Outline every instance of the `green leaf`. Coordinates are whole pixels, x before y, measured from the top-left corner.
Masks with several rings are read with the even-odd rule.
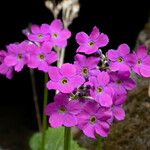
[[[64,128],[62,127],[60,128],[55,129],[53,128],[48,128],[47,132],[46,130],[45,146],[45,150],[63,150],[64,138]],[[29,145],[30,143],[30,146],[31,150],[40,150],[41,140],[41,133],[36,133],[31,137],[30,141]],[[71,140],[71,150],[86,150],[83,148],[79,147],[79,145],[75,142],[77,141]]]

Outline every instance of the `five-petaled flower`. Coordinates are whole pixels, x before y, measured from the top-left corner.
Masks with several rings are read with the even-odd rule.
[[[89,102],[84,107],[82,111],[78,116],[78,124],[79,128],[83,130],[84,134],[89,137],[94,138],[96,133],[103,137],[107,137],[109,133],[109,130],[110,126],[107,121],[112,117],[112,112],[108,109],[100,107],[99,106],[96,102]]]
[[[95,26],[92,31],[90,35],[88,36],[85,32],[81,32],[77,33],[76,38],[77,43],[79,44],[79,49],[78,47],[77,52],[82,52],[86,54],[91,54],[97,52],[99,48],[106,46],[108,44],[109,40],[107,35],[103,33],[100,33],[99,29]]]
[[[67,127],[71,127],[77,125],[77,116],[80,112],[81,110],[80,106],[81,107],[79,102],[77,101],[69,101],[69,95],[60,93],[56,95],[54,99],[55,101],[52,103],[48,104],[45,110],[46,115],[50,116],[49,117],[49,122],[51,126],[51,127],[56,128],[57,128],[63,125]]]
[[[130,60],[132,59],[130,55],[129,56],[130,50],[130,49],[128,45],[126,44],[123,44],[119,45],[119,46],[117,50],[114,50],[112,49],[107,52],[107,56],[110,61],[109,66],[110,70],[113,71],[130,71],[131,69],[130,67],[131,63],[130,65]]]
[[[72,64],[66,63],[61,66],[61,68],[54,67],[50,67],[49,72],[48,71],[49,75],[49,76],[51,80],[47,83],[47,88],[49,89],[53,89],[58,90],[63,93],[69,93],[73,92],[76,88],[80,87],[85,81],[85,79],[81,76],[77,74],[76,67]]]
[[[150,77],[150,56],[148,54],[148,49],[143,45],[139,47],[133,55],[133,71],[139,75],[143,76],[144,77]]]

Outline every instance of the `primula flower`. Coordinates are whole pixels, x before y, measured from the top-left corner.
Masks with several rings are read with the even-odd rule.
[[[52,47],[50,43],[48,42],[44,42],[42,45],[33,47],[35,49],[32,49],[31,53],[30,51],[30,55],[27,65],[29,66],[27,67],[33,68],[37,68],[42,71],[47,72],[49,68],[49,65],[56,61],[58,58],[57,54],[53,51],[52,52]]]
[[[102,33],[100,33],[99,29],[95,26],[92,31],[90,35],[88,36],[85,32],[81,32],[77,33],[76,38],[77,43],[79,44],[79,49],[78,47],[77,52],[82,52],[86,54],[91,54],[97,52],[100,47],[103,47],[107,45],[109,41],[108,36],[106,34]]]
[[[78,125],[79,127],[83,132],[86,136],[93,138],[95,138],[95,134],[98,134],[103,137],[107,137],[109,133],[109,127],[110,127],[108,123],[107,124],[107,120],[111,118],[112,114],[110,110],[103,108],[98,105],[98,103],[94,102],[90,102],[88,103],[87,103],[83,110],[78,116]]]
[[[71,64],[67,63],[61,66],[61,68],[54,67],[50,67],[49,72],[48,71],[49,75],[49,76],[51,80],[47,83],[47,88],[49,89],[53,89],[58,90],[63,93],[69,93],[73,92],[74,89],[77,88],[82,85],[85,81],[85,80],[82,76],[78,75],[77,76],[77,72],[75,66]]]
[[[111,109],[112,109],[112,117],[119,121],[126,119],[125,118],[125,112],[123,108],[123,104],[124,104],[127,98],[127,95],[115,95],[113,99],[113,105]]]
[[[14,70],[18,72],[20,72],[23,68],[26,63],[27,63],[28,59],[28,53],[26,52],[27,48],[27,42],[25,41],[23,42],[19,44],[20,43],[11,44],[7,46],[8,52],[8,53],[4,60],[5,64],[9,67],[10,67],[14,66]]]
[[[5,57],[7,56],[7,52],[2,50],[0,52],[0,64],[1,62],[0,67],[0,74],[5,75],[8,79],[12,79],[13,75],[13,72],[14,68],[12,67],[8,67],[4,62]]]
[[[137,74],[142,76],[145,77],[150,77],[150,56],[148,54],[148,50],[145,46],[141,46],[137,49],[136,53],[132,54],[134,55],[133,61],[134,59],[133,70],[133,71],[137,73]]]
[[[67,39],[70,38],[71,34],[71,33],[68,29],[64,29],[63,24],[61,21],[62,20],[56,19],[50,24],[49,31],[50,29],[50,41],[53,46],[57,46],[61,48],[62,48],[66,47],[67,43]]]
[[[130,78],[130,72],[112,72],[111,71],[110,76],[112,82],[111,85],[115,91],[116,93],[121,94],[126,94],[127,92],[127,90],[133,90],[136,86],[136,84],[134,80]]]
[[[90,75],[96,71],[98,66],[97,66],[100,60],[100,58],[91,56],[92,57],[87,57],[83,55],[79,54],[78,53],[75,57],[75,61],[74,63],[77,69],[77,73],[81,75],[82,76],[86,77],[86,78],[90,76]]]
[[[27,35],[29,40],[36,42],[42,42],[49,41],[50,40],[50,36],[49,31],[50,33],[49,26],[48,24],[42,24],[41,27],[40,27],[36,25],[32,25],[31,28],[31,33]]]
[[[128,45],[126,44],[122,44],[117,48],[119,49],[115,50],[112,49],[107,52],[107,56],[110,61],[109,66],[110,70],[113,71],[128,71],[132,70],[130,68],[130,62],[132,59],[130,55],[129,56],[130,50],[130,49]]]
[[[60,93],[56,95],[54,99],[55,101],[52,103],[48,104],[45,111],[46,115],[50,116],[49,117],[49,122],[51,126],[51,127],[56,128],[61,127],[63,125],[67,127],[71,127],[77,125],[77,119],[76,115],[81,111],[80,104],[79,102],[78,104],[78,101],[69,100],[69,96],[66,94],[65,94]]]
[[[107,72],[100,72],[95,76],[97,77],[91,77],[90,76],[89,81],[93,86],[90,90],[90,93],[91,95],[94,99],[96,101],[102,106],[109,107],[112,105],[112,99],[111,95],[113,94],[113,90],[110,86],[109,84],[110,82],[110,78]]]

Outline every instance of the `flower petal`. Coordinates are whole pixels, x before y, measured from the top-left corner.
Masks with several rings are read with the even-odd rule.
[[[95,41],[98,37],[100,34],[100,33],[99,29],[95,26],[92,30],[91,34],[90,35],[91,40]]]
[[[62,115],[58,113],[55,113],[51,115],[49,119],[49,121],[50,125],[54,128],[58,128],[62,126],[63,125],[63,121],[64,119],[63,115]]]
[[[96,45],[99,47],[103,47],[107,45],[109,41],[109,39],[107,35],[102,33],[101,33],[97,40],[96,41]]]
[[[63,76],[68,77],[75,76],[76,74],[76,67],[72,64],[66,63],[62,65],[60,69],[60,72]]]
[[[109,127],[108,123],[104,122],[101,122],[95,126],[95,129],[96,133],[103,137],[107,137],[109,133]]]
[[[140,72],[143,77],[150,77],[150,66],[146,65],[142,65],[141,69],[140,67]]]
[[[59,81],[62,77],[59,71],[60,69],[56,67],[49,67],[49,69],[48,73],[51,80],[55,81]]]
[[[118,51],[120,55],[120,56],[124,56],[130,53],[130,49],[128,45],[126,44],[123,44],[119,45],[117,52]]]
[[[147,52],[148,54],[148,50],[143,44],[141,47],[140,45],[136,51],[136,55],[137,53],[138,58],[143,58],[148,55]]]
[[[84,32],[79,32],[78,34],[77,32],[76,39],[77,43],[80,45],[87,43],[88,43],[89,40],[89,36]]]
[[[61,20],[59,19],[55,19],[50,25],[50,30],[53,31],[61,31],[63,28],[63,24]]]
[[[8,66],[13,66],[17,64],[17,58],[13,56],[9,55],[10,56],[6,56],[4,60],[5,64]]]
[[[71,127],[77,125],[77,118],[74,116],[69,114],[65,114],[64,117],[64,121],[63,122],[64,126],[69,127]]]
[[[108,51],[107,54],[108,59],[112,61],[116,61],[119,56],[117,51],[116,50],[112,50],[112,49]]]
[[[40,27],[37,25],[32,25],[31,28],[32,33],[36,34],[40,33]]]
[[[94,126],[90,124],[86,124],[88,125],[84,126],[84,128],[82,129],[85,135],[87,136],[95,139],[94,131],[95,133],[94,128]]]
[[[120,120],[124,120],[125,118],[125,112],[123,108],[118,106],[116,106],[115,108],[114,106],[113,113],[115,118],[120,121]]]

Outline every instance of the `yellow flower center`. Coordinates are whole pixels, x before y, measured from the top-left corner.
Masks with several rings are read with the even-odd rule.
[[[139,65],[142,64],[142,60],[140,58],[137,62]]]
[[[22,54],[18,54],[18,59],[22,59],[23,57],[23,55]]]
[[[103,88],[102,87],[98,87],[97,90],[98,94],[99,93],[103,92]]]
[[[117,84],[122,84],[122,81],[121,80],[117,80]]]
[[[40,54],[39,57],[42,61],[43,60],[45,59],[45,55],[44,54]]]
[[[84,68],[83,67],[82,72],[84,75],[88,75],[89,71],[88,68]]]
[[[55,32],[53,35],[54,38],[57,38],[58,36],[57,32],[56,34]]]
[[[67,84],[68,82],[68,80],[66,78],[61,81],[63,85],[64,84]]]
[[[67,111],[65,107],[63,105],[59,110],[60,113],[65,113]]]
[[[94,46],[94,42],[92,41],[90,41],[89,44],[89,46],[92,46],[90,47]]]
[[[95,116],[93,116],[90,118],[90,122],[91,124],[95,124],[97,120]]]
[[[121,57],[119,57],[118,60],[118,62],[123,62],[123,58]]]
[[[38,35],[39,38],[43,38],[43,35],[41,34]]]

